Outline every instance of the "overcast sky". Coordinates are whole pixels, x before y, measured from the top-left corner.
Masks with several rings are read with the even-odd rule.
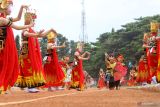
[[[129,22],[133,22],[135,17],[136,18],[155,15],[160,13],[160,0],[85,0],[86,19],[87,27],[88,40],[94,42],[92,41],[96,41],[96,37],[97,39],[101,33],[110,32],[112,28],[115,28],[116,30],[121,28],[121,25],[123,25]],[[81,0],[13,0],[14,2],[13,12],[12,15],[13,17],[17,15],[20,7],[23,4],[30,4],[32,8],[36,9],[38,18],[37,17],[35,29],[37,30],[42,29],[46,29],[53,28],[59,33],[60,33],[70,40],[76,40],[76,42],[79,38],[79,35],[81,31],[81,11],[82,9],[81,4]],[[23,23],[23,19],[21,22],[20,22],[16,24],[22,25]],[[15,35],[20,33],[20,31],[15,31]]]

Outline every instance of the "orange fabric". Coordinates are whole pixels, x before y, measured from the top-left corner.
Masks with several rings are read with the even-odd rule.
[[[105,80],[104,75],[100,75],[98,82],[98,86],[96,87],[100,88],[104,88],[105,86]]]
[[[114,69],[116,72],[114,74],[114,79],[115,81],[120,80],[121,80],[121,78],[125,76],[127,73],[127,67],[123,66],[121,62],[116,62],[116,65]]]
[[[160,81],[160,40],[157,40],[157,59],[158,61],[156,73],[157,80]]]
[[[149,48],[146,48],[146,53],[145,53],[147,58],[148,70],[146,72],[146,79],[149,84],[151,81],[152,76],[153,76],[156,69],[156,67],[157,63],[155,62],[157,62],[156,59],[157,59],[156,56],[157,55],[152,54],[149,52]]]
[[[65,77],[64,73],[58,61],[58,57],[56,51],[56,49],[53,49],[52,54],[52,58],[50,63],[45,63],[44,66],[44,74],[46,82],[46,86],[62,86],[63,85],[63,81]]]
[[[81,59],[78,59],[78,63],[74,69],[73,67],[72,74],[72,86],[74,87],[78,87],[83,88],[84,86],[84,82],[85,78],[83,70],[83,63]]]
[[[3,90],[6,91],[8,87],[13,86],[17,79],[19,71],[18,60],[18,56],[16,46],[14,39],[14,35],[11,27],[7,27],[7,34],[5,44],[5,48],[4,46],[3,52],[0,52],[0,58],[1,56],[0,61],[0,87],[3,87]]]
[[[141,60],[138,65],[138,69],[137,80],[136,78],[137,82],[147,82],[147,79],[148,75],[147,77],[148,73],[148,64],[146,63],[142,60]]]
[[[21,54],[19,61],[20,59],[20,73],[19,77],[17,81],[18,86],[23,88],[26,87],[37,87],[43,85],[45,81],[44,80],[44,76],[43,78],[44,72],[42,64],[42,59],[40,51],[40,46],[37,38],[32,37],[28,37],[28,54],[22,55]],[[29,32],[31,33],[35,33],[30,27]]]

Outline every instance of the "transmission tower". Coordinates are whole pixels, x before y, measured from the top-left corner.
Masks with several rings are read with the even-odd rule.
[[[79,37],[79,41],[82,42],[87,43],[88,41],[88,37],[86,29],[87,29],[86,22],[86,17],[85,10],[85,6],[84,1],[86,0],[81,0],[82,9],[81,16],[81,31]]]

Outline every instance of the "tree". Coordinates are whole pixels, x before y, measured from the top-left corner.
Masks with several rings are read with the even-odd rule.
[[[40,44],[41,50],[42,58],[44,58],[47,52],[47,38],[44,38],[40,39]]]
[[[20,36],[18,34],[15,39],[17,51],[19,56],[20,53]]]
[[[116,31],[112,28],[111,32],[105,32],[98,37],[96,42],[91,44],[94,44],[96,48],[91,49],[95,51],[94,53],[92,50],[91,55],[91,59],[86,64],[84,61],[84,66],[87,71],[94,77],[98,77],[98,72],[99,68],[101,68],[105,69],[104,54],[106,52],[114,54],[115,56],[119,53],[123,54],[125,58],[125,62],[127,66],[128,64],[128,62],[138,62],[139,58],[142,54],[143,52],[142,45],[143,33],[146,32],[150,32],[150,22],[153,20],[157,20],[155,21],[160,22],[160,15],[156,15],[151,17],[142,17],[135,19],[135,22],[128,23],[124,25],[122,25],[122,28]],[[88,48],[88,51],[90,51],[90,48]],[[89,64],[91,65],[88,65]]]
[[[69,54],[70,48],[69,47],[69,43],[68,39],[61,34],[58,34],[57,37],[57,45],[59,46],[63,44],[65,41],[66,47],[65,48],[61,48],[57,49],[58,55],[60,60],[63,56],[64,56]]]

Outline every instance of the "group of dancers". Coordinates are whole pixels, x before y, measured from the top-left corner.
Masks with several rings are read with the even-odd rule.
[[[144,52],[139,61],[138,68],[138,72],[136,81],[143,84],[143,83],[148,84],[155,84],[159,82],[160,80],[160,24],[158,22],[154,21],[152,21],[150,25],[150,32],[146,33],[144,33],[143,42],[143,46],[142,46],[144,50]]]
[[[8,17],[12,13],[13,0],[1,0],[0,3],[0,94],[4,93],[8,90],[15,85],[23,89],[26,88],[28,89],[28,92],[39,92],[38,87],[44,88],[48,88],[48,90],[53,90],[53,88],[63,87],[67,87],[68,90],[71,87],[78,88],[78,90],[84,90],[86,81],[87,81],[85,77],[85,73],[83,69],[83,60],[87,60],[91,57],[89,52],[83,52],[84,43],[78,42],[77,45],[76,51],[74,55],[74,61],[70,62],[70,56],[64,56],[63,60],[59,61],[58,56],[56,49],[59,48],[66,48],[65,42],[61,45],[57,47],[56,42],[57,32],[52,28],[48,30],[42,30],[38,31],[38,32],[34,30],[34,21],[38,18],[35,12],[31,11],[27,5],[22,5],[16,18]],[[160,82],[160,24],[156,22],[151,22],[151,33],[144,33],[143,43],[144,53],[141,57],[137,69],[138,72],[137,75],[132,77],[133,81],[144,83],[143,82],[149,83],[156,82],[155,79]],[[105,76],[105,74],[102,69],[100,69],[99,76],[98,84],[98,88],[102,88],[107,84],[110,90],[119,89],[120,82],[122,82],[127,73],[127,67],[123,64],[124,59],[123,55],[120,54],[117,56],[105,54],[105,59],[107,72]],[[14,39],[14,33],[11,29],[22,30],[21,37],[22,38],[21,45],[20,54],[18,57],[16,46]],[[38,38],[47,37],[47,50],[46,55],[44,59],[44,65],[42,62],[42,58],[40,50],[40,46]],[[24,17],[24,25],[22,26],[16,25],[14,22],[20,21],[24,10],[25,10]],[[106,84],[104,82],[107,76]],[[92,78],[89,75],[88,78]],[[131,72],[131,74],[135,74]]]
[[[37,32],[34,29],[34,21],[37,17],[35,13],[29,9],[28,5],[22,5],[19,12],[18,16],[16,18],[6,17],[10,15],[13,2],[12,0],[1,0],[0,3],[0,94],[6,93],[6,91],[11,89],[11,87],[16,86],[20,87],[22,89],[27,88],[29,92],[39,92],[38,87],[44,88],[48,88],[48,90],[53,90],[53,87],[65,86],[69,89],[70,87],[74,87],[81,91],[84,90],[85,84],[85,75],[83,69],[83,60],[87,60],[91,57],[89,52],[84,52],[82,53],[84,44],[79,42],[77,45],[76,51],[74,55],[74,61],[71,63],[69,63],[69,56],[64,56],[62,61],[58,61],[58,55],[56,51],[57,48],[65,48],[66,46],[64,42],[61,46],[56,46],[56,41],[57,33],[54,29],[50,29],[45,31],[41,30]],[[18,30],[22,30],[21,38],[22,38],[21,44],[22,43],[20,51],[20,55],[18,56],[16,47],[14,39],[14,34],[11,28]],[[42,58],[38,38],[42,38],[47,37],[47,48],[46,57],[44,58],[45,64],[42,63]],[[25,25],[21,26],[15,25],[13,22],[20,21],[24,9],[26,10],[24,14],[24,21]]]
[[[103,69],[100,69],[99,73],[99,77],[98,84],[97,84],[99,89],[103,89],[102,88],[107,86],[107,87],[111,90],[117,89],[116,90],[120,89],[120,82],[122,82],[127,73],[127,68],[123,62],[124,60],[123,54],[122,56],[121,54],[117,55],[117,57],[111,54],[110,55],[106,54],[105,53],[105,57],[106,69],[108,71],[104,72]]]
[[[138,63],[130,69],[129,75],[129,79],[127,80],[127,84],[128,86],[143,85],[152,84],[156,84],[160,82],[160,25],[158,22],[154,21],[153,20],[150,24],[150,32],[144,33],[143,39],[143,43],[142,47],[144,51],[143,52]],[[104,83],[106,75],[107,73],[107,75],[109,74],[109,89],[114,89],[115,86],[117,90],[119,82],[122,81],[123,78],[126,74],[127,69],[124,67],[122,62],[124,58],[121,55],[116,58],[116,60],[114,56],[105,55],[108,56],[106,59],[107,72],[106,74],[104,73],[102,69],[100,70],[99,75],[98,87],[101,88],[107,85]],[[123,71],[121,74],[121,76],[118,71]],[[109,73],[108,72],[109,70]]]

